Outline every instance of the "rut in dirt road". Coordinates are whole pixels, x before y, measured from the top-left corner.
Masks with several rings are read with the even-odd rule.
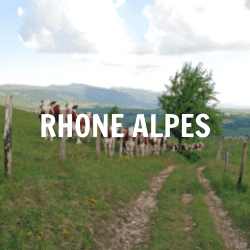
[[[227,215],[228,211],[223,210],[222,205],[221,199],[215,195],[215,193],[210,186],[210,181],[207,179],[205,179],[202,172],[205,168],[205,166],[197,168],[197,171],[199,182],[202,183],[208,192],[209,193],[205,196],[205,200],[209,208],[209,209],[211,216],[215,223],[217,231],[222,237],[225,242],[226,247],[229,249],[239,249],[243,250],[248,249],[248,243],[240,230],[233,227],[233,221]]]
[[[150,184],[150,190],[146,191],[143,191],[136,201],[132,202],[131,210],[127,211],[122,211],[123,216],[127,219],[125,223],[121,218],[117,218],[115,223],[112,224],[108,229],[109,233],[114,234],[114,237],[110,239],[110,247],[107,247],[105,243],[98,242],[102,249],[108,249],[112,250],[119,249],[131,249],[135,247],[136,249],[140,248],[139,244],[149,239],[150,218],[150,214],[158,210],[156,197],[158,192],[160,191],[167,177],[169,177],[175,166],[170,166],[163,169],[157,176],[153,178]],[[145,244],[142,249],[148,248]]]

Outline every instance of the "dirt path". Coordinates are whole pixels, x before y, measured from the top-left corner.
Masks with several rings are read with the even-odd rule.
[[[150,184],[150,190],[142,192],[138,199],[130,203],[127,207],[127,212],[124,208],[117,212],[120,218],[116,218],[113,224],[107,228],[108,234],[113,236],[109,242],[110,247],[107,247],[104,239],[95,239],[96,244],[102,249],[107,249],[111,250],[118,249],[134,249],[132,248],[141,249],[139,244],[150,238],[150,236],[148,232],[150,227],[150,214],[158,210],[156,197],[158,192],[160,191],[166,179],[174,169],[174,166],[169,166],[161,171],[157,176],[153,178],[152,182]],[[148,248],[148,246],[144,244],[143,249]],[[105,237],[109,237],[107,233]],[[125,220],[121,218],[125,218]]]
[[[197,168],[197,172],[199,181],[202,183],[208,192],[206,196],[205,195],[205,200],[209,208],[209,209],[211,216],[215,223],[217,231],[222,237],[225,242],[226,247],[229,249],[243,249],[241,250],[249,249],[248,244],[245,238],[240,230],[233,227],[233,221],[227,216],[228,212],[228,211],[223,210],[222,205],[221,199],[215,195],[215,193],[210,186],[210,181],[207,179],[205,179],[202,172],[205,168],[205,166]]]
[[[196,224],[193,220],[193,217],[191,215],[187,214],[186,213],[185,220],[185,227],[182,229],[185,231],[190,231],[192,226],[196,226]],[[192,201],[193,197],[193,195],[186,193],[182,195],[182,204],[183,202],[184,206],[188,206],[191,201]],[[188,240],[192,240],[192,238],[190,234]]]

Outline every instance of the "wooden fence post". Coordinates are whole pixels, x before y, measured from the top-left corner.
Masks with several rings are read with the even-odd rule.
[[[97,125],[97,130],[96,145],[96,153],[98,158],[99,158],[101,153],[100,150],[101,152],[100,147],[100,130],[98,126]]]
[[[61,137],[60,149],[60,153],[62,158],[62,161],[64,161],[66,149],[66,128],[63,128],[63,137]],[[66,110],[64,110],[62,111],[63,115],[63,123],[66,123]]]
[[[5,156],[4,158],[5,172],[4,172],[6,177],[9,177],[11,174],[11,168],[12,152],[11,154],[12,140],[11,136],[12,128],[12,112],[13,100],[13,96],[8,95],[6,99],[5,116],[5,117],[4,136],[3,134],[4,142],[4,150]]]
[[[229,171],[228,170],[228,160],[229,152],[227,148],[225,158],[225,172]]]
[[[242,159],[240,171],[238,183],[239,186],[241,183],[244,170],[244,168],[246,157],[247,147],[247,143],[244,143],[243,148]]]
[[[219,167],[221,160],[221,156],[222,142],[220,142],[218,151],[216,161],[216,162]]]

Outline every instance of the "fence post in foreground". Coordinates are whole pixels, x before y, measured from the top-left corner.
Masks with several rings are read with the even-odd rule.
[[[100,130],[98,126],[97,125],[97,130],[96,145],[96,153],[98,158],[99,158],[101,153],[100,150]]]
[[[225,172],[229,171],[228,170],[228,160],[229,152],[227,148],[225,158]]]
[[[61,138],[60,149],[60,153],[63,161],[64,161],[66,149],[66,128],[63,128],[63,136]],[[66,123],[66,110],[63,110],[63,123]]]
[[[12,112],[13,100],[13,96],[8,95],[6,99],[5,116],[5,117],[4,136],[3,134],[4,142],[4,155],[5,153],[4,161],[5,169],[4,173],[6,177],[9,177],[11,174],[11,168],[12,152],[11,154],[12,140],[11,136],[12,128]]]
[[[242,160],[241,165],[239,177],[238,184],[239,186],[241,183],[244,170],[244,168],[246,157],[247,147],[247,143],[245,142],[243,146]]]
[[[221,156],[222,142],[220,142],[218,151],[216,161],[216,162],[219,167],[221,160]]]

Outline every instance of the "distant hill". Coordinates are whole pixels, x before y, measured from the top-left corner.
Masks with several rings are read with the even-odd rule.
[[[158,102],[157,97],[162,93],[158,92],[134,89],[110,88],[111,89],[90,86],[85,84],[72,84],[67,86],[53,86],[47,87],[52,91],[56,91],[54,90],[60,91],[69,95],[73,97],[78,101],[84,101],[88,103],[95,103],[113,105],[130,107],[149,108],[153,108],[157,107]]]
[[[112,88],[110,89],[90,86],[85,84],[71,84],[69,85],[62,85],[64,86],[53,85],[46,87],[38,87],[19,85],[4,85],[0,86],[0,102],[3,106],[5,103],[6,95],[13,95],[16,104],[20,104],[21,106],[25,106],[31,108],[33,107],[38,108],[39,104],[42,99],[56,100],[62,103],[66,102],[70,102],[74,103],[79,104],[80,107],[93,107],[95,106],[108,107],[116,105],[121,107],[151,108],[157,108],[158,101],[157,97],[162,93],[144,90],[134,89],[130,89]]]

